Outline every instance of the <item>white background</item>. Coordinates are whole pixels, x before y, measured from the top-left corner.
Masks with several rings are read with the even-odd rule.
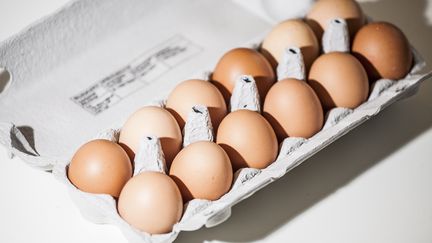
[[[248,242],[252,241],[275,242],[432,242],[432,80],[427,80],[417,95],[394,105],[339,140],[307,161],[284,177],[233,208],[233,215],[229,220],[218,227],[180,234],[177,242],[199,242],[215,240],[226,242]],[[19,242],[126,242],[118,229],[112,226],[94,224],[83,219],[71,201],[64,187],[48,173],[30,168],[17,158],[9,159],[4,148],[0,146],[0,242],[8,243]],[[387,20],[399,26],[428,62],[432,63],[432,0],[381,0],[363,2],[362,7],[367,14],[377,20]],[[34,21],[63,5],[67,0],[0,0],[0,41],[5,39]]]

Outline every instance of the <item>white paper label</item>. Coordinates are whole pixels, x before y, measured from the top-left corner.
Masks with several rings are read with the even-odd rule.
[[[78,94],[74,95],[71,100],[92,114],[96,115],[108,109],[132,93],[148,85],[175,67],[179,65],[184,61],[196,55],[202,51],[202,48],[181,35],[176,35],[168,40],[148,50],[126,66],[92,85]]]

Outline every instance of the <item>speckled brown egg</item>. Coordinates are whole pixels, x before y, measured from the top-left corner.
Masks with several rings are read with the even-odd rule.
[[[181,217],[183,209],[183,204],[180,192],[174,181],[168,176],[162,173],[149,171],[140,173],[129,180],[121,192],[118,202],[118,211],[121,217],[128,223],[138,230],[152,234],[162,234],[172,231],[173,225],[179,221]]]
[[[193,106],[198,105],[204,105],[208,108],[213,127],[216,131],[224,116],[227,114],[227,106],[223,97],[219,90],[211,83],[204,80],[192,79],[184,81],[177,85],[169,95],[167,100],[166,107],[173,115],[176,119],[181,129],[183,129],[184,125]]]
[[[407,75],[412,65],[413,58],[409,43],[406,37],[400,29],[392,24],[385,22],[376,22],[367,25],[360,29],[354,39],[352,50],[353,54],[358,58],[365,68],[369,76],[370,81],[374,81],[383,78],[395,80],[401,79]]]
[[[217,142],[227,153],[233,166],[234,171],[244,167],[248,167],[261,169],[266,167],[273,162],[276,158],[278,150],[278,141],[272,127],[264,117],[255,111],[247,110],[238,110],[228,114],[221,123],[217,135]]]
[[[101,194],[108,194],[114,197],[118,197],[124,185],[132,177],[132,164],[127,154],[117,143],[101,139],[95,139],[81,146],[74,155],[68,168],[68,177],[72,184],[76,186],[79,189],[85,192]]]
[[[130,116],[121,129],[119,139],[119,143],[126,151],[131,159],[132,161],[134,159],[135,155],[138,151],[141,140],[144,136],[155,136],[159,138],[168,167],[182,146],[182,133],[174,117],[164,108],[153,106],[148,106],[140,109],[135,112]]]
[[[229,158],[225,151],[220,146],[213,142],[207,141],[200,141],[191,144],[184,148],[176,157],[173,162],[169,173],[180,189],[184,202],[197,198],[197,199],[216,200],[225,194],[231,187],[233,176],[232,166]]]
[[[293,79],[283,79],[285,80],[278,81],[269,91],[265,101],[263,115],[270,123],[275,131],[279,141],[281,141],[287,137],[299,137],[308,138],[320,131],[323,125],[323,112],[321,104],[318,97],[310,86],[304,81]]]
[[[355,108],[361,104],[367,99],[369,91],[369,84],[366,72],[360,62],[353,56],[351,54],[339,52],[333,52],[327,54],[321,55],[313,64],[310,71],[308,82],[318,96],[325,110],[328,110],[335,107]]]
[[[240,75],[251,75],[255,79],[257,86],[261,102],[263,102],[266,95],[276,78],[272,67],[266,58],[262,54],[255,50],[247,48],[238,48],[231,50],[224,54],[217,64],[212,75],[212,82],[216,85],[223,95],[228,105],[237,79]]]
[[[351,40],[355,34],[365,23],[366,19],[361,8],[358,3],[354,0],[318,0],[312,7],[306,16],[306,20],[312,28],[316,35],[319,40],[321,40],[324,31],[327,27],[332,19],[339,18],[344,18],[347,22]]]
[[[277,64],[281,61],[286,48],[297,47],[301,50],[307,70],[308,70],[313,62],[319,55],[319,43],[311,28],[303,20],[295,19],[291,19],[280,23],[274,27],[271,31],[265,38],[262,44],[261,51],[272,64],[275,69]]]

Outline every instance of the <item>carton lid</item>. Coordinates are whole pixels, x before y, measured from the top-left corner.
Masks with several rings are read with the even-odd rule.
[[[90,139],[98,132],[115,124],[120,124],[130,114],[139,107],[156,98],[165,96],[177,83],[190,78],[199,78],[202,71],[211,69],[222,54],[233,47],[241,45],[270,29],[270,23],[232,1],[208,1],[183,0],[175,1],[127,0],[99,0],[91,1],[77,0],[70,3],[55,13],[43,19],[2,43],[0,47],[0,66],[8,71],[11,77],[10,85],[0,95],[0,142],[9,147],[12,152],[37,167],[48,169],[57,161],[67,161],[79,145]]]

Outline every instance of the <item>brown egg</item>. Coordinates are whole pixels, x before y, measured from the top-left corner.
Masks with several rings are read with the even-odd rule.
[[[385,22],[375,22],[367,25],[360,29],[354,39],[352,50],[353,54],[358,58],[365,68],[371,81],[374,81],[383,78],[395,80],[401,79],[407,75],[412,65],[413,58],[409,42],[401,30],[392,24]]]
[[[262,169],[266,167],[275,160],[278,152],[278,144],[276,136],[271,126],[265,118],[255,111],[247,110],[238,110],[228,114],[221,123],[217,135],[217,142],[227,153],[233,166],[234,171],[240,168],[247,167]]]
[[[137,229],[152,234],[162,234],[172,231],[173,225],[179,221],[181,217],[183,209],[183,205],[180,192],[176,184],[170,177],[162,173],[149,171],[140,173],[129,180],[121,192],[118,202],[118,211],[121,217],[128,223]]]
[[[306,17],[306,20],[312,28],[316,35],[319,40],[321,40],[324,31],[327,27],[329,23],[332,19],[338,18],[342,18],[347,21],[348,27],[350,34],[351,40],[355,34],[365,23],[365,17],[361,8],[358,3],[354,0],[318,0],[312,7]]]
[[[308,138],[320,131],[323,125],[323,112],[321,104],[317,96],[311,87],[304,81],[293,79],[286,79],[277,82],[269,91],[264,104],[264,110],[263,115],[270,123],[275,131],[279,141],[281,141],[287,137],[301,137]]]
[[[309,69],[313,62],[319,56],[319,43],[311,28],[303,20],[295,19],[291,19],[280,23],[274,27],[264,40],[262,44],[261,51],[270,61],[275,68],[282,59],[285,48],[297,47],[301,50],[307,70]]]
[[[177,184],[182,194],[184,202],[197,198],[200,199],[217,200],[229,190],[232,184],[233,174],[231,163],[227,154],[220,146],[213,142],[205,141],[199,141],[191,144],[184,148],[175,158],[170,169],[170,175]]]
[[[132,177],[132,165],[126,152],[117,144],[108,140],[97,139],[89,142],[81,146],[74,155],[68,168],[68,178],[77,188],[85,192],[101,194],[108,194],[114,197],[118,197],[124,185]]]
[[[207,81],[194,79],[183,82],[176,86],[174,90],[170,94],[167,100],[166,107],[175,117],[182,130],[188,117],[189,113],[194,105],[204,105],[208,108],[213,127],[216,130],[224,116],[227,114],[227,106],[221,93],[213,84]]]
[[[276,79],[275,74],[270,64],[262,54],[255,50],[247,48],[235,48],[224,54],[217,64],[212,75],[212,82],[216,85],[223,95],[228,105],[237,79],[241,75],[251,75],[255,79],[257,86],[261,102],[263,102],[268,91]]]
[[[133,160],[137,151],[138,151],[141,139],[145,136],[157,136],[160,140],[166,161],[168,167],[182,146],[182,135],[179,127],[174,117],[168,111],[163,108],[154,106],[148,106],[140,109],[131,115],[123,126],[120,133],[119,143],[127,152],[132,161]]]
[[[314,90],[318,96],[325,110],[326,110],[336,107],[355,108],[361,104],[367,99],[369,91],[369,84],[366,72],[360,62],[353,56],[351,54],[339,52],[334,52],[322,55],[313,63],[310,71],[308,83]]]

